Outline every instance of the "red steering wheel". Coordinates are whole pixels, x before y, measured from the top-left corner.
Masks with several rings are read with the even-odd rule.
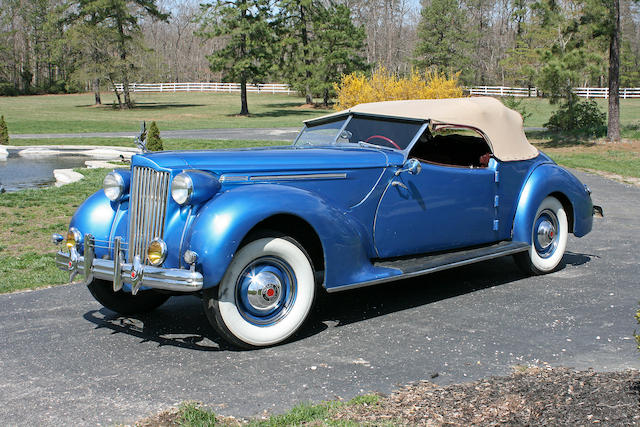
[[[400,146],[395,142],[389,138],[381,135],[373,135],[368,138],[367,138],[365,142],[369,143],[368,142],[373,139],[381,139],[389,143],[399,150],[402,150]]]

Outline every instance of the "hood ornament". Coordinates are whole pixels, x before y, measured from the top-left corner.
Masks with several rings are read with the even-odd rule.
[[[146,123],[144,120],[141,124],[141,126],[140,133],[135,137],[134,141],[136,145],[142,152],[142,153],[146,153],[148,152],[147,147],[147,143],[146,138],[147,134],[146,129]]]

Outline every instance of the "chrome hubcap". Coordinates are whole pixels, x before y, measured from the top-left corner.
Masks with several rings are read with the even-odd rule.
[[[261,257],[252,262],[244,268],[236,283],[236,307],[244,319],[253,324],[260,326],[265,326],[276,323],[286,315],[295,302],[297,283],[292,267],[282,259],[274,257]]]
[[[539,225],[537,234],[539,245],[544,249],[551,245],[556,234],[555,228],[553,224],[548,220],[544,220]]]
[[[546,209],[540,213],[534,225],[534,244],[536,251],[540,257],[545,258],[552,256],[559,242],[559,222],[554,212]]]
[[[256,310],[268,310],[272,308],[278,303],[280,295],[282,291],[282,284],[277,275],[269,271],[263,271],[252,277],[249,275],[249,283],[247,290],[249,304]]]

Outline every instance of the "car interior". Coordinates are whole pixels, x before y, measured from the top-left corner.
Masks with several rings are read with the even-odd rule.
[[[425,163],[430,163],[443,166],[473,168],[483,168],[487,167],[492,156],[491,149],[482,135],[472,128],[443,126],[432,129],[426,129],[410,152],[409,157],[414,157]]]

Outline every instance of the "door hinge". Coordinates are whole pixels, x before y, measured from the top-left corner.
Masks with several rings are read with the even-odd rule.
[[[498,183],[499,181],[499,171],[495,171],[494,173],[495,179],[495,183]]]
[[[494,220],[493,223],[493,229],[494,231],[498,231],[499,229],[499,220]]]
[[[499,197],[497,194],[494,198],[494,208],[497,208],[499,205]]]

